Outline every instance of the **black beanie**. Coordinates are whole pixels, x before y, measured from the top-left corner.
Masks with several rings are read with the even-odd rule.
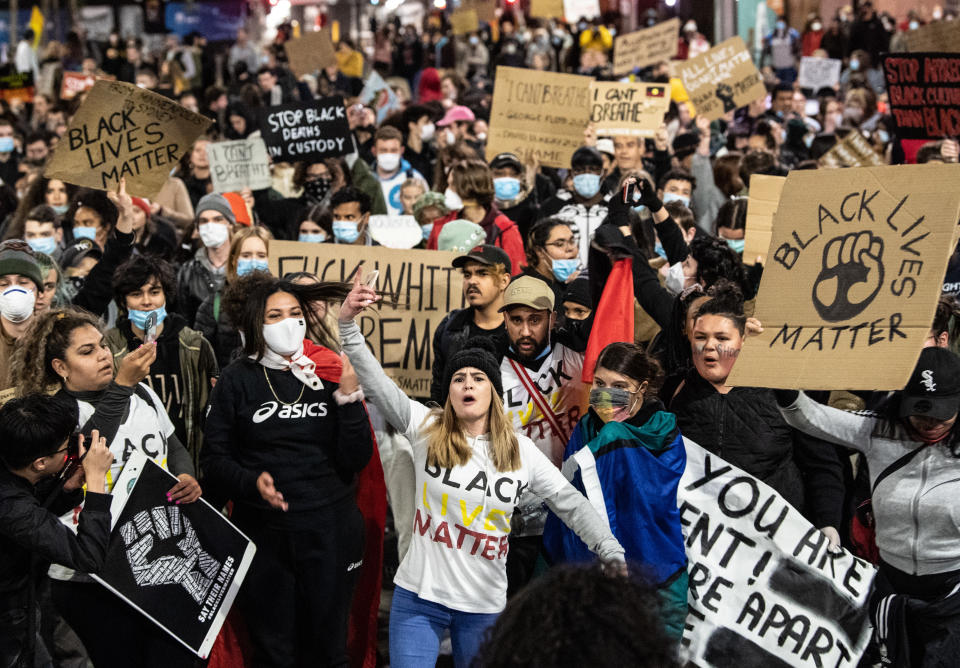
[[[465,346],[454,354],[446,363],[441,386],[441,405],[445,405],[447,398],[452,377],[457,371],[465,367],[474,367],[484,372],[491,382],[498,397],[502,398],[503,393],[500,369],[500,361],[497,357],[495,345],[488,337],[474,337],[466,342]]]

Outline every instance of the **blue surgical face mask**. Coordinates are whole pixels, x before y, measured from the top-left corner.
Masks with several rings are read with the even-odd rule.
[[[62,215],[66,213],[69,209],[69,204],[64,204],[60,205],[52,205],[51,207],[57,215]]]
[[[239,258],[237,264],[237,276],[243,276],[254,271],[258,271],[269,272],[269,267],[267,260],[251,258]]]
[[[41,237],[28,240],[28,244],[35,252],[44,253],[48,255],[52,255],[56,249],[57,243],[54,237],[49,236],[47,237]]]
[[[520,194],[521,188],[520,180],[514,177],[501,177],[493,179],[493,182],[496,198],[501,201],[510,201],[514,199]]]
[[[72,228],[74,239],[84,239],[95,240],[96,236],[97,228],[89,226],[75,226]]]
[[[655,245],[655,251],[658,256],[667,259],[667,255],[662,245],[658,241]]]
[[[776,25],[777,30],[782,31],[786,29],[786,23],[783,21],[777,21],[775,25]]]
[[[13,137],[0,137],[0,152],[8,153],[14,151],[15,147]]]
[[[812,134],[808,134],[804,136],[803,141],[805,145],[808,149],[811,148],[813,142],[816,136]]]
[[[341,243],[354,243],[359,237],[359,232],[358,223],[354,221],[335,220],[333,223],[333,230],[336,240]]]
[[[589,173],[575,175],[573,178],[573,186],[578,195],[586,199],[591,199],[599,192],[600,184],[600,175]]]
[[[566,282],[578,269],[580,265],[578,258],[571,259],[551,259],[552,268],[552,272],[557,281]]]
[[[645,210],[646,210],[646,206],[641,204],[636,206],[632,207],[635,212],[639,215],[642,215]]]
[[[326,241],[327,237],[326,232],[311,233],[301,232],[298,236],[298,241],[302,242],[317,243],[322,243]]]
[[[664,193],[662,200],[664,204],[675,201],[681,202],[684,206],[689,207],[690,205],[690,198],[685,196],[670,192],[666,192],[668,193]]]
[[[890,141],[890,137],[888,132],[884,130],[877,130],[876,135],[880,142],[884,144],[888,143]]]
[[[859,70],[860,67],[860,63],[859,59],[855,58],[851,59],[849,63],[850,67],[851,70],[855,71]]]
[[[156,324],[160,325],[167,316],[165,305],[149,311],[143,311],[132,309],[128,309],[128,318],[132,325],[143,331],[146,326],[146,322],[151,313],[156,313]]]
[[[427,241],[431,235],[434,224],[430,223],[421,226],[424,241]]]
[[[745,240],[743,239],[724,239],[727,245],[735,252],[739,254],[742,254],[744,250]]]

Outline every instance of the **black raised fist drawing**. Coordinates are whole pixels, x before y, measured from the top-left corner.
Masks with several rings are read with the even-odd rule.
[[[869,231],[861,231],[847,234],[833,238],[824,247],[821,270],[815,281],[813,289],[813,304],[820,316],[825,320],[833,322],[846,320],[856,316],[866,309],[878,293],[883,283],[884,273],[882,258],[884,246],[882,238]]]
[[[120,527],[120,533],[127,548],[126,554],[136,582],[140,586],[152,586],[170,584],[180,584],[198,604],[202,604],[220,567],[220,563],[203,549],[189,519],[181,514],[181,509],[174,506],[157,506],[148,511],[142,511]]]
[[[723,104],[723,109],[725,113],[736,109],[736,105],[734,101],[734,93],[732,87],[724,83],[719,83],[716,88],[715,95]]]

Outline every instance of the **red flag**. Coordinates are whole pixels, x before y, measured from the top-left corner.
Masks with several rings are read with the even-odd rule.
[[[632,257],[616,261],[606,282],[602,295],[593,315],[594,323],[585,354],[582,371],[582,379],[584,383],[592,383],[594,370],[599,355],[608,344],[616,342],[634,342],[634,297],[632,267]]]

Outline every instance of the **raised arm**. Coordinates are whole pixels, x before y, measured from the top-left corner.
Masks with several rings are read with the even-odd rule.
[[[872,434],[877,422],[876,418],[860,415],[823,405],[813,400],[802,392],[779,390],[775,392],[782,415],[789,425],[805,433],[830,442],[852,448],[867,454],[872,445]]]

